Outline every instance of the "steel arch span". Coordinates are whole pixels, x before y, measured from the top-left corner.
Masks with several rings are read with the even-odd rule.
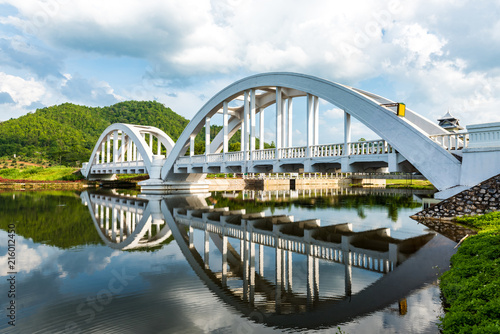
[[[115,123],[106,128],[98,140],[94,148],[89,161],[82,169],[82,173],[87,179],[95,174],[106,175],[113,175],[119,173],[147,173],[154,178],[159,178],[159,174],[162,162],[165,157],[162,153],[165,150],[167,157],[172,151],[175,145],[174,141],[163,131],[155,127],[119,123]]]
[[[317,144],[317,105],[320,98],[344,110],[347,117],[353,116],[387,142],[392,148],[398,152],[440,190],[444,190],[459,185],[461,165],[460,161],[442,146],[428,137],[432,135],[444,135],[447,131],[407,108],[405,117],[398,117],[392,109],[383,105],[394,102],[374,94],[308,75],[292,73],[267,73],[251,76],[236,82],[223,89],[208,101],[197,113],[182,133],[162,167],[160,177],[164,181],[188,180],[192,176],[189,171],[181,172],[175,170],[176,161],[184,156],[193,137],[205,126],[210,128],[210,117],[222,111],[224,119],[223,129],[210,144],[206,145],[206,156],[223,151],[227,153],[227,140],[239,129],[243,129],[241,163],[246,165],[253,157],[252,153],[255,149],[255,115],[271,104],[276,104],[277,150],[286,147],[291,141],[287,136],[289,127],[285,119],[285,100],[300,96],[308,96],[308,141],[307,150],[299,154],[300,161],[306,169],[318,161],[310,152],[310,148]],[[350,156],[347,145],[339,151],[342,158],[342,166],[349,165]],[[229,108],[228,103],[243,95],[243,106],[238,108]],[[278,152],[270,157],[274,165],[281,163],[282,157]],[[226,156],[218,157],[225,164]]]

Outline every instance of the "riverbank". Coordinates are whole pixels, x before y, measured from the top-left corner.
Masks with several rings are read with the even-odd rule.
[[[96,182],[89,182],[84,180],[78,168],[60,166],[48,167],[34,166],[36,167],[16,168],[5,168],[0,170],[0,190],[74,190],[83,189],[96,186]]]
[[[0,169],[0,179],[4,182],[29,181],[76,181],[84,179],[78,168],[61,166],[46,167],[38,166],[33,167],[19,168],[6,168]]]
[[[374,178],[354,178],[330,177],[323,175],[319,176],[313,173],[306,177],[289,178],[281,177],[258,178],[238,177],[220,177],[225,174],[208,174],[206,180],[209,184],[209,191],[257,189],[268,190],[281,190],[311,188],[329,188],[342,186],[413,189],[435,189],[429,181],[417,179],[382,179],[379,174]],[[42,166],[24,166],[22,167],[0,169],[0,189],[23,189],[28,190],[51,189],[79,189],[100,186],[108,188],[126,188],[137,187],[138,182],[148,179],[148,174],[118,175],[118,179],[114,181],[89,182],[84,179],[78,168],[61,166],[46,167]]]
[[[440,277],[440,287],[445,300],[446,313],[441,322],[440,327],[443,333],[500,333],[500,212],[493,212],[481,216],[456,218],[456,222],[471,228],[478,229],[477,235],[470,236],[463,241],[456,254],[451,257],[451,269]]]
[[[19,190],[26,190],[30,191],[43,190],[80,190],[99,186],[96,182],[89,182],[84,180],[72,181],[55,180],[51,181],[25,180],[17,180],[5,179],[0,177],[0,191]]]

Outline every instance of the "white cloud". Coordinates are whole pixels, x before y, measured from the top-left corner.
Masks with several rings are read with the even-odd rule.
[[[406,65],[414,61],[418,67],[422,67],[428,64],[431,60],[431,56],[435,55],[439,56],[443,54],[442,48],[445,44],[444,40],[430,33],[418,24],[410,24],[412,25],[405,26],[393,40],[393,43],[399,46],[407,51],[405,58]]]
[[[95,106],[105,104],[110,105],[124,99],[115,93],[113,88],[108,83],[98,80],[82,78],[81,76],[69,76],[67,75],[65,80],[63,81],[60,89],[62,94],[72,102]]]
[[[21,273],[29,273],[33,271],[39,270],[46,265],[51,266],[51,262],[61,254],[61,251],[54,247],[39,245],[33,245],[30,240],[19,237],[16,240],[16,272]],[[0,276],[6,276],[9,270],[6,264],[0,268]],[[7,264],[9,254],[7,253],[0,257],[0,262]],[[1,243],[7,246],[7,233],[3,232],[0,235],[0,239],[4,239],[5,243]]]
[[[32,77],[27,80],[20,77],[15,76],[0,72],[0,92],[5,92],[9,94],[12,98],[14,102],[21,106],[27,106],[34,102],[38,101],[46,94],[46,90],[43,83],[35,81]]]
[[[335,107],[324,111],[322,115],[325,120],[334,119],[343,119],[344,115],[344,110]]]
[[[19,14],[0,18],[0,23],[17,27],[33,34],[14,38],[7,31],[3,32],[10,57],[0,69],[3,73],[18,76],[26,82],[38,82],[44,90],[44,103],[73,101],[84,104],[109,104],[122,99],[157,99],[189,118],[215,93],[234,80],[255,72],[270,71],[295,71],[319,76],[333,81],[355,86],[406,102],[408,107],[430,118],[440,117],[449,107],[463,118],[463,123],[499,119],[493,110],[500,101],[498,97],[500,42],[500,19],[494,15],[500,5],[494,3],[480,4],[467,0],[458,2],[429,0],[376,2],[366,0],[342,3],[320,0],[292,3],[288,1],[192,0],[173,2],[154,0],[137,1],[29,0],[24,1],[2,0],[17,9]],[[125,56],[145,60],[154,68],[153,79],[132,88],[117,83],[110,85],[100,77],[78,77],[79,69],[64,66],[70,59],[73,66],[82,58],[98,59],[103,56],[109,58]],[[11,95],[20,111],[28,102],[40,99],[39,90],[16,95]],[[34,78],[64,71],[72,76],[72,80],[34,80]],[[69,86],[86,87],[77,99]],[[23,55],[22,61],[13,62],[14,54]],[[13,67],[25,69],[26,73],[14,73]],[[372,84],[374,80],[388,86],[382,87]],[[41,61],[32,65],[35,54]],[[127,72],[125,67],[114,71]],[[22,105],[21,94],[26,101]]]

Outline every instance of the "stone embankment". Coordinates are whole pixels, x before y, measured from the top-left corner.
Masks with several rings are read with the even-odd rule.
[[[439,219],[450,220],[456,217],[460,217],[465,215],[472,216],[500,210],[500,174],[458,194],[417,213],[411,218],[418,219]]]

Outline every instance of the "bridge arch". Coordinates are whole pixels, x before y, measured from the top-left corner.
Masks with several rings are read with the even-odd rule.
[[[122,173],[125,171],[129,173],[147,173],[154,177],[155,172],[159,178],[159,168],[152,168],[156,165],[155,160],[162,162],[165,157],[162,153],[164,148],[168,156],[175,146],[175,142],[163,131],[155,127],[120,123],[115,123],[106,128],[99,138],[94,148],[88,163],[83,165],[82,174],[87,178],[93,174],[109,174]]]
[[[174,165],[177,159],[185,154],[190,144],[190,139],[200,131],[204,126],[209,125],[210,118],[222,109],[226,115],[232,115],[227,122],[225,133],[218,135],[207,148],[211,154],[220,151],[224,138],[233,134],[242,126],[243,113],[247,113],[249,108],[246,101],[255,108],[255,91],[267,92],[266,102],[258,108],[275,103],[278,108],[283,108],[283,94],[313,97],[310,101],[320,98],[342,109],[348,114],[354,117],[386,141],[405,158],[440,190],[448,189],[460,184],[460,161],[444,148],[429,138],[429,135],[444,134],[445,130],[407,108],[405,117],[398,117],[392,109],[382,105],[393,101],[371,93],[307,75],[292,73],[267,73],[251,76],[236,82],[223,89],[208,101],[196,114],[180,136],[176,144],[161,170],[161,179],[166,180],[176,179]],[[244,106],[236,110],[227,111],[229,102],[242,95],[244,96]],[[277,129],[278,133],[284,129]]]

